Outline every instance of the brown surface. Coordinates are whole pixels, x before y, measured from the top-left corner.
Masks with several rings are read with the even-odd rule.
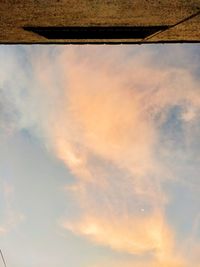
[[[117,26],[136,26],[159,25],[173,25],[182,20],[200,11],[200,0],[149,0],[100,0],[56,0],[0,0],[0,43],[41,43],[76,42],[76,40],[49,40],[34,33],[23,30],[24,26],[87,26]],[[128,40],[134,42],[185,41],[200,41],[200,15],[166,31],[146,40]],[[93,42],[107,42],[110,40],[93,40]],[[126,42],[126,40],[114,40],[114,42]],[[89,42],[89,40],[82,40],[82,42]]]

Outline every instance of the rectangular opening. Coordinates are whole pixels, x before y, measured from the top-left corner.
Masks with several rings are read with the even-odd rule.
[[[49,27],[39,27],[29,26],[23,28],[26,30],[31,31],[44,37],[48,39],[78,39],[76,40],[87,39],[91,40],[98,39],[96,40],[107,39],[143,39],[159,31],[166,30],[169,26],[164,25],[162,26],[111,26],[113,27],[107,26],[90,26],[84,27],[80,26],[58,27],[51,26]]]

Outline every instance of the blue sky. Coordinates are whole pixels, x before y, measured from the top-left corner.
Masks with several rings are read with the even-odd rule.
[[[200,97],[199,64],[200,52],[199,45],[179,45],[101,46],[6,46],[0,45],[0,241],[0,246],[5,255],[8,266],[19,267],[69,266],[76,267],[147,267],[165,266],[170,267],[183,267],[200,266],[200,186],[199,177],[200,169]]]

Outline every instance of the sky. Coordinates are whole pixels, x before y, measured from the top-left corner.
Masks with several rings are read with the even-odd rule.
[[[32,45],[0,45],[0,246],[9,267],[159,267],[200,267],[200,77],[200,46],[191,44],[149,45]]]

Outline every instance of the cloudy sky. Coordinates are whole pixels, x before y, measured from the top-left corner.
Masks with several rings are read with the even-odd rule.
[[[0,46],[0,246],[5,256],[8,267],[139,267],[200,267],[200,81],[200,45],[177,45],[67,46]]]

